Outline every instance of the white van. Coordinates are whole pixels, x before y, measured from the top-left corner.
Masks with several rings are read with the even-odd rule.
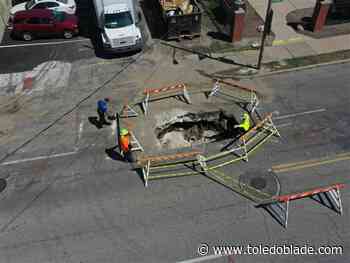
[[[141,32],[137,25],[140,19],[139,15],[136,10],[136,3],[132,0],[93,0],[95,8],[98,26],[101,34],[103,48],[108,51],[117,52],[124,52],[134,50],[142,50],[143,44]]]

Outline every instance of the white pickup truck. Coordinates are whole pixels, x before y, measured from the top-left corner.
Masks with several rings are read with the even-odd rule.
[[[103,47],[106,51],[119,53],[134,50],[142,50],[143,42],[141,32],[137,24],[139,23],[140,17],[137,11],[137,7],[136,0],[93,0],[97,19],[97,22],[101,36]]]

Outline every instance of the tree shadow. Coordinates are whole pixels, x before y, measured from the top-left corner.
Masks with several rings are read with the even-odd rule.
[[[214,39],[227,42],[231,42],[231,40],[229,36],[229,35],[226,34],[222,32],[215,32],[211,31],[206,34]]]
[[[213,79],[231,79],[239,81],[241,79],[237,77],[235,77],[231,74],[230,73],[230,77],[223,77],[223,76],[219,74],[215,74],[214,72],[214,74],[205,72],[204,70],[197,69],[196,71],[201,75],[208,78]]]
[[[200,52],[197,51],[193,49],[182,47],[177,46],[167,42],[161,42],[161,44],[172,48],[195,54],[203,58],[203,57],[218,61],[226,64],[237,65],[237,66],[246,67],[254,69],[256,69],[256,67],[252,65],[248,64],[242,64],[234,61],[234,60],[223,57],[219,57],[217,58],[213,57],[210,55]]]

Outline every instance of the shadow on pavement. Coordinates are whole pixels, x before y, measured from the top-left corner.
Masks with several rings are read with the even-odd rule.
[[[7,182],[6,179],[2,179],[1,177],[0,182],[0,193],[5,190],[7,186]]]
[[[217,57],[217,58],[207,54],[196,51],[192,49],[178,46],[166,42],[162,42],[161,44],[176,49],[188,52],[189,53],[195,54],[202,58],[207,58],[211,59],[227,64],[238,65],[236,66],[246,67],[254,69],[256,69],[256,67],[252,65],[243,64],[236,62],[233,60],[223,57]]]
[[[92,117],[88,117],[89,122],[93,125],[96,126],[97,129],[101,129],[103,127],[98,119],[98,117],[94,116],[90,116]]]
[[[119,161],[123,161],[124,163],[125,159],[124,157],[120,155],[116,149],[119,147],[117,146],[115,146],[111,148],[107,148],[105,151],[105,152],[109,158],[111,158],[113,160]]]

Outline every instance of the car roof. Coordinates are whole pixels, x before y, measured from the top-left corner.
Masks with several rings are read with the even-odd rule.
[[[42,17],[51,17],[52,15],[52,10],[46,9],[33,9],[31,10],[19,11],[15,13],[15,18],[22,18],[33,17],[33,16],[41,18]]]
[[[33,0],[36,2],[34,3],[47,2],[57,2],[63,4],[75,4],[75,1],[73,0]]]

